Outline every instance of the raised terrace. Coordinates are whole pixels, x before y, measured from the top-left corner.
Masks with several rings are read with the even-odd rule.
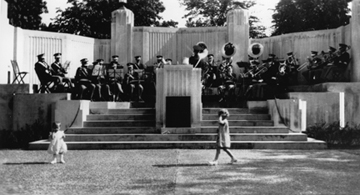
[[[168,28],[134,27],[134,13],[127,9],[120,9],[113,12],[112,31],[112,38],[102,40],[63,33],[54,33],[23,29],[11,26],[7,17],[7,4],[5,0],[0,0],[0,43],[1,54],[0,89],[0,130],[21,131],[37,124],[46,131],[50,130],[52,121],[60,121],[67,135],[66,141],[70,149],[136,149],[159,148],[215,148],[217,128],[217,112],[220,107],[228,107],[230,112],[230,129],[233,148],[264,149],[326,149],[326,143],[308,138],[305,133],[307,127],[320,123],[340,122],[341,126],[358,124],[360,115],[360,34],[360,0],[352,0],[352,16],[350,24],[329,30],[295,33],[262,39],[249,39],[249,13],[239,8],[227,12],[227,27],[185,28]],[[191,57],[193,44],[204,41],[217,60],[222,56],[220,50],[226,42],[234,43],[237,51],[233,58],[234,72],[238,77],[242,69],[234,63],[248,60],[248,48],[251,43],[261,43],[264,47],[264,56],[273,53],[282,59],[289,50],[297,54],[300,64],[304,63],[310,50],[326,50],[329,45],[335,46],[342,42],[351,46],[350,53],[351,61],[345,73],[344,82],[310,85],[298,74],[299,85],[289,87],[289,91],[263,101],[246,101],[246,99],[236,99],[228,105],[219,104],[218,99],[214,98],[217,93],[215,88],[202,92],[200,80],[202,72],[187,65],[181,65],[184,57]],[[156,95],[153,102],[138,103],[132,102],[91,102],[87,100],[75,100],[67,93],[36,94],[32,86],[40,84],[34,69],[35,57],[40,53],[52,54],[57,52],[63,53],[63,59],[71,61],[69,76],[73,77],[81,59],[86,57],[90,60],[102,58],[108,61],[112,55],[119,55],[120,63],[125,64],[132,61],[134,56],[142,55],[144,64],[152,66],[156,60],[155,56],[160,54],[173,59],[175,65],[156,70]],[[10,64],[11,60],[17,61],[20,69],[29,73],[24,78],[25,84],[9,84],[14,78]],[[49,142],[45,139],[29,143],[29,149],[46,149]],[[52,60],[48,54],[46,61]]]

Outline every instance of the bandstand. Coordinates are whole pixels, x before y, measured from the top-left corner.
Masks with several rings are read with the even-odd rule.
[[[356,125],[360,116],[360,99],[358,95],[360,91],[360,74],[359,65],[360,37],[357,33],[360,29],[360,19],[358,14],[360,9],[360,0],[354,0],[352,4],[353,16],[349,25],[330,30],[296,33],[263,39],[249,40],[248,12],[239,8],[229,11],[226,27],[180,28],[134,27],[134,14],[124,7],[113,12],[111,39],[102,40],[66,34],[26,30],[8,25],[7,14],[7,2],[1,0],[1,13],[0,22],[3,35],[0,39],[6,44],[0,45],[2,53],[5,57],[0,59],[2,65],[10,64],[10,60],[17,60],[21,69],[30,72],[24,79],[27,84],[7,85],[5,80],[1,80],[1,105],[0,129],[20,130],[40,120],[46,128],[50,127],[51,122],[60,121],[67,134],[66,141],[70,149],[137,149],[160,148],[214,148],[217,129],[217,112],[221,106],[207,107],[202,99],[200,77],[200,71],[189,66],[181,64],[183,57],[189,57],[191,53],[188,48],[201,40],[207,43],[210,53],[214,53],[216,58],[221,58],[220,47],[227,42],[233,42],[238,50],[233,58],[233,62],[246,61],[248,46],[254,42],[259,42],[265,46],[265,54],[274,53],[281,56],[289,50],[294,50],[303,60],[309,50],[304,45],[320,50],[331,44],[345,43],[351,46],[351,66],[347,72],[348,82],[292,86],[293,91],[286,94],[280,99],[270,99],[262,101],[248,101],[242,106],[229,107],[232,148],[265,149],[322,149],[327,147],[324,142],[308,138],[304,132],[306,127],[321,122],[328,123],[338,121],[343,125],[347,123]],[[81,58],[95,59],[100,58],[108,59],[113,54],[120,55],[120,64],[125,64],[133,59],[133,55],[141,55],[145,64],[152,65],[157,54],[172,58],[176,65],[156,70],[156,101],[154,105],[125,102],[91,102],[87,100],[71,100],[70,94],[32,94],[31,86],[38,82],[33,69],[35,58],[34,51],[49,53],[55,51],[63,53],[63,57],[72,61],[75,67]],[[40,140],[30,143],[29,149],[47,149],[48,140]],[[1,79],[7,77],[7,71],[2,71]],[[236,75],[242,70],[234,65]],[[75,68],[71,68],[70,74],[74,75]],[[9,71],[10,66],[3,68]]]

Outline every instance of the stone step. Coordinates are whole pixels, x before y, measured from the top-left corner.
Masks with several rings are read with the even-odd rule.
[[[231,115],[236,114],[267,114],[267,110],[250,110],[247,108],[226,108],[229,112],[231,118]],[[205,114],[218,114],[218,111],[221,109],[219,108],[203,108],[202,113]]]
[[[109,120],[107,121],[85,121],[83,124],[84,127],[155,127],[155,121],[153,120]]]
[[[233,126],[274,126],[274,122],[269,120],[229,120],[229,124],[230,128]],[[201,126],[218,126],[218,121],[216,120],[202,120],[201,122]]]
[[[90,109],[90,114],[155,114],[155,109],[153,108],[138,108],[120,109],[116,109],[98,108],[92,108],[94,109]]]
[[[66,131],[67,134],[143,134],[152,134],[159,133],[159,131],[157,131],[155,127],[81,127],[77,128],[71,128]]]
[[[152,141],[135,142],[133,141],[128,142],[120,141],[115,141],[111,142],[67,142],[68,150],[80,150],[103,149],[213,149],[217,148],[215,141]],[[326,149],[327,147],[325,142],[312,139],[309,137],[307,141],[233,141],[231,145],[231,149],[307,149]],[[49,140],[39,140],[41,141],[31,142],[29,145],[28,149],[33,150],[46,150],[49,144]]]
[[[230,132],[233,133],[289,133],[289,129],[285,126],[257,126],[249,127],[237,126],[234,126],[230,127]],[[171,129],[171,134],[177,134],[196,133],[217,133],[218,127],[216,126],[210,126],[208,127],[204,126],[199,129],[197,129],[177,128]]]
[[[91,114],[93,115],[88,115],[86,119],[87,121],[100,120],[155,120],[155,114]]]
[[[266,114],[232,114],[234,115],[230,115],[229,120],[269,120],[271,119],[270,115]],[[202,120],[218,120],[218,118],[219,118],[217,114],[203,114],[202,116]]]
[[[217,138],[217,134],[67,134],[65,141],[215,141]],[[308,137],[304,134],[298,133],[274,134],[234,134],[230,134],[232,141],[306,141]]]

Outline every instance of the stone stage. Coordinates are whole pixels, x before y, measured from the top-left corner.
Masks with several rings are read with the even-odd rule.
[[[153,148],[214,148],[217,128],[217,115],[218,107],[205,107],[201,109],[201,118],[199,127],[156,128],[156,107],[143,104],[124,102],[92,102],[84,100],[70,100],[68,94],[27,94],[23,88],[19,88],[19,85],[6,85],[7,90],[3,90],[2,94],[6,91],[14,95],[8,96],[2,95],[2,107],[8,107],[8,115],[11,120],[2,120],[2,125],[13,126],[13,131],[37,120],[45,121],[49,126],[52,121],[61,121],[64,128],[68,128],[66,140],[70,149],[117,149],[136,148],[140,149]],[[317,149],[326,147],[325,143],[309,139],[302,133],[308,125],[325,121],[329,123],[341,120],[345,123],[357,124],[356,118],[358,114],[360,83],[326,83],[311,86],[295,86],[291,88],[292,92],[285,94],[282,98],[277,100],[277,106],[274,100],[247,102],[246,106],[229,108],[231,115],[230,120],[231,134],[234,148],[275,149]],[[45,149],[48,144],[47,140],[40,140],[30,144],[29,149]],[[14,88],[21,89],[19,94],[8,88]]]

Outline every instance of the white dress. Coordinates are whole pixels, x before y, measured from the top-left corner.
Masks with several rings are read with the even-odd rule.
[[[57,130],[59,131],[55,132],[52,132],[50,136],[52,139],[50,143],[47,151],[51,154],[59,154],[66,153],[67,151],[67,146],[65,142],[64,141],[65,135],[64,131]]]
[[[231,144],[230,137],[229,124],[227,119],[223,120],[224,124],[219,123],[218,133],[218,137],[217,144],[219,148],[230,148]]]

